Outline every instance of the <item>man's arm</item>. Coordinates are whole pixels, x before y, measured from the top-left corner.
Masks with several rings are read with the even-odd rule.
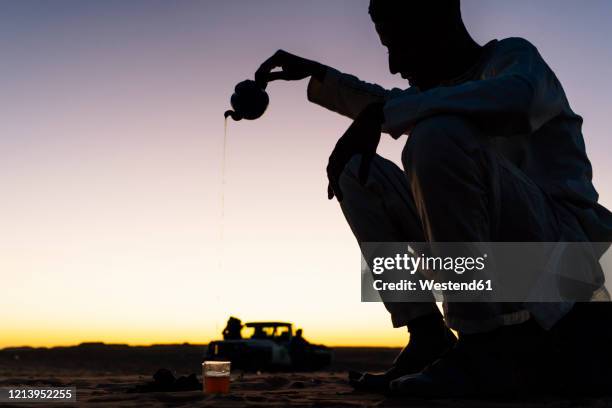
[[[397,89],[387,90],[378,85],[367,83],[351,75],[345,74],[323,64],[294,55],[283,50],[278,50],[259,67],[255,74],[255,79],[264,89],[269,81],[284,80],[291,81],[304,79],[310,77],[308,88],[308,99],[328,109],[354,119],[368,106],[377,103],[383,103],[395,96],[410,93],[410,90],[404,91]],[[386,130],[383,124],[383,131]]]
[[[484,79],[472,81],[454,86],[436,88],[419,93],[401,94],[388,101],[384,108],[385,124],[392,136],[396,138],[408,131],[421,119],[440,114],[457,114],[475,118],[488,127],[495,136],[507,136],[532,133],[561,112],[566,103],[565,95],[558,80],[539,54],[536,48],[526,41],[518,38],[509,40],[508,49],[489,66]]]
[[[407,95],[417,92],[413,89],[403,90],[396,88],[388,90],[376,84],[372,84],[361,80],[354,76],[340,72],[333,68],[327,67],[326,72],[322,80],[312,76],[308,85],[307,94],[308,100],[327,109],[348,117],[354,120],[367,106],[376,103],[384,103],[397,96],[403,94]],[[383,131],[386,130],[383,123]]]

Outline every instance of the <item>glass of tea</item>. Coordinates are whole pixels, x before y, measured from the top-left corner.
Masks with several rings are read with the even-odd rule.
[[[204,392],[208,394],[224,394],[229,392],[230,382],[230,374],[231,362],[227,361],[206,361],[202,363]]]

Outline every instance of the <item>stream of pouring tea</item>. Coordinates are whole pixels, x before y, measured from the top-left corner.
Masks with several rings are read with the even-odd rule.
[[[225,202],[225,195],[226,173],[226,161],[227,139],[227,117],[224,120],[224,132],[223,141],[222,158],[221,181],[222,185],[221,194],[221,226],[220,235],[221,241],[223,241],[224,229],[224,224]]]
[[[220,226],[219,237],[220,241],[219,256],[219,271],[222,272],[223,270],[224,252],[224,238],[225,216],[225,196],[226,174],[226,162],[227,140],[227,128],[228,122],[227,117],[224,120],[224,130],[223,141],[222,156],[221,179],[221,203]]]

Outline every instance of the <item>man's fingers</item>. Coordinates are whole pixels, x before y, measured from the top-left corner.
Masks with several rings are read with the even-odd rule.
[[[328,199],[330,200],[334,198],[333,179],[334,177],[332,169],[333,163],[332,161],[333,153],[329,160],[326,170],[328,181]]]
[[[340,186],[337,179],[336,180],[332,180],[331,185],[335,196],[340,203],[343,199],[343,194],[340,188]]]
[[[268,72],[275,68],[276,67],[278,67],[282,59],[282,54],[278,51],[262,63],[258,69],[257,72]]]
[[[270,72],[266,75],[265,76],[266,81],[269,82],[277,80],[291,80],[295,79],[295,75],[284,71],[273,71],[275,72]]]
[[[327,173],[329,182],[328,187],[328,199],[332,200],[334,196],[339,200],[337,201],[342,201],[343,195],[339,184],[339,180],[342,169],[338,167],[338,163],[336,163],[331,157],[327,169]]]
[[[340,186],[337,179],[331,178],[329,179],[328,188],[328,199],[331,200],[335,197],[337,198],[339,202],[341,202],[343,198],[343,194],[340,188]]]
[[[265,86],[268,82],[267,78],[272,70],[280,66],[279,63],[280,63],[278,53],[277,53],[262,63],[255,73],[255,81],[261,86]]]
[[[288,53],[282,50],[278,50],[278,51],[260,65],[255,74],[255,81],[261,86],[265,88],[267,82],[274,79],[267,79],[273,69],[280,67],[286,62]]]

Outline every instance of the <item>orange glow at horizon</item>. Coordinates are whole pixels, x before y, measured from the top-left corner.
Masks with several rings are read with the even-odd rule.
[[[88,342],[102,342],[108,344],[126,344],[132,346],[147,346],[159,344],[206,344],[213,340],[218,340],[222,338],[221,334],[188,327],[173,331],[142,327],[138,328],[125,327],[112,332],[102,331],[87,327],[65,327],[20,328],[16,331],[9,331],[8,335],[4,334],[0,340],[0,348],[29,346],[30,347],[59,347],[72,346]],[[304,327],[304,334],[309,342],[335,347],[404,347],[409,338],[406,329],[390,329],[364,332],[358,335],[351,329],[328,331],[314,330]],[[29,339],[24,342],[24,338]]]

